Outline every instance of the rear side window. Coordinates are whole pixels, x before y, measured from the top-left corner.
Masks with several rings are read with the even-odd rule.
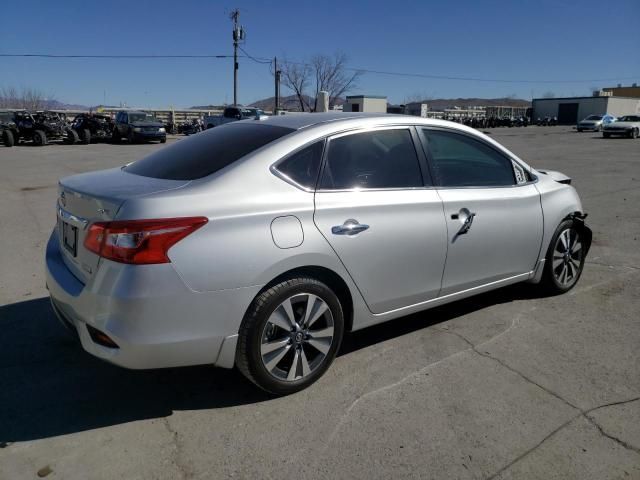
[[[194,180],[210,175],[231,164],[242,157],[295,130],[287,128],[255,123],[234,123],[217,127],[179,141],[168,147],[159,150],[143,159],[123,168],[127,172],[143,176],[163,179],[178,180]]]
[[[511,160],[487,145],[466,135],[436,130],[423,129],[426,145],[427,154],[435,172],[439,186],[446,187],[477,187],[510,186],[516,184],[514,173]]]
[[[282,161],[277,165],[276,170],[297,184],[308,189],[314,189],[316,184],[321,162],[324,143],[323,141],[319,141],[295,153]]]
[[[391,129],[357,133],[331,139],[328,145],[328,152],[320,188],[331,190],[387,188],[410,188],[423,186],[423,182],[419,162],[409,129]]]

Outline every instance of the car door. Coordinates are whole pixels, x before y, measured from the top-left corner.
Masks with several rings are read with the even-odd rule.
[[[421,138],[443,204],[448,233],[448,247],[446,264],[442,281],[441,296],[521,275],[526,275],[534,269],[539,255],[543,231],[542,211],[539,194],[529,173],[513,159],[490,144],[472,135],[447,129],[429,128],[420,128]]]
[[[446,230],[441,201],[431,183],[422,151],[416,148],[417,135],[412,126],[368,129],[339,134],[328,139],[320,181],[315,196],[315,223],[345,266],[372,312],[381,313],[435,298],[439,293],[446,252]]]

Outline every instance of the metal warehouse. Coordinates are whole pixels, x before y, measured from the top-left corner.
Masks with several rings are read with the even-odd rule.
[[[533,99],[533,119],[549,117],[557,117],[558,123],[567,125],[574,124],[588,116],[594,114],[599,115],[610,114],[616,116],[640,113],[640,98],[625,97],[617,96],[593,96],[587,97],[545,98]]]

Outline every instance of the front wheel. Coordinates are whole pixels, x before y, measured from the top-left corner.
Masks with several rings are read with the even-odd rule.
[[[82,139],[84,144],[90,144],[91,138],[91,131],[88,129],[84,129],[82,135]]]
[[[581,275],[584,265],[586,251],[588,247],[585,243],[586,239],[582,237],[581,233],[574,220],[569,219],[561,222],[553,236],[547,253],[543,275],[542,284],[549,293],[556,294],[565,293],[574,287]]]
[[[630,133],[630,138],[635,139],[637,139],[639,134],[638,129],[634,128]]]
[[[259,294],[252,303],[241,325],[236,354],[236,365],[245,376],[265,391],[280,395],[290,394],[306,388],[322,376],[331,364],[341,343],[344,329],[344,320],[342,307],[336,295],[327,285],[313,278],[301,277],[284,281]]]
[[[75,144],[79,141],[79,137],[77,132],[75,130],[71,129],[67,131],[66,143],[70,145],[74,145]]]
[[[3,133],[3,141],[5,146],[8,147],[13,147],[15,143],[15,139],[12,131],[10,130],[5,130]]]

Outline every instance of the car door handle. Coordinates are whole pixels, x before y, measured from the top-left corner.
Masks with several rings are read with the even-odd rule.
[[[331,232],[335,235],[345,235],[350,236],[355,235],[369,229],[369,225],[364,224],[360,224],[357,220],[353,219],[348,219],[341,225],[332,227]]]
[[[466,234],[470,229],[473,223],[474,217],[477,215],[474,213],[469,213],[466,217],[461,227],[457,233],[457,235],[459,235]]]

